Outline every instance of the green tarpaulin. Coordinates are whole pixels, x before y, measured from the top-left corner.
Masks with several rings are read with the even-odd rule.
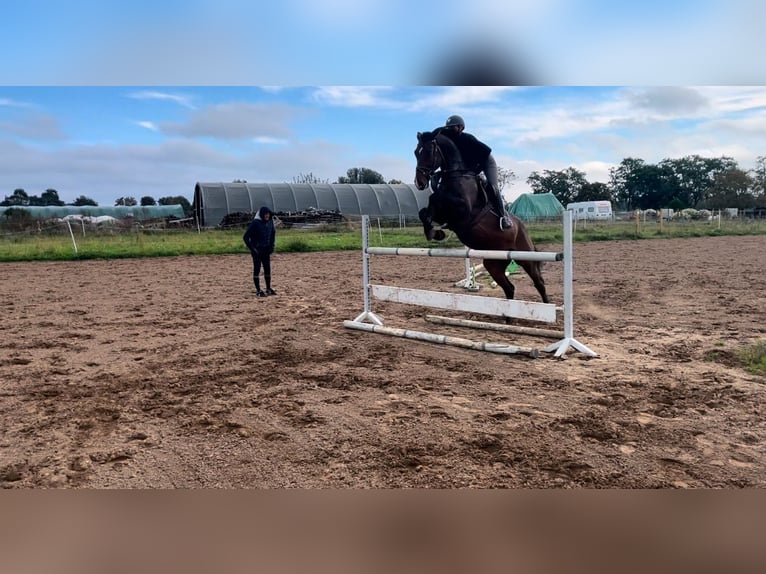
[[[508,210],[524,221],[531,221],[547,219],[558,219],[565,210],[563,206],[552,193],[536,194],[527,193],[520,196],[509,206]]]

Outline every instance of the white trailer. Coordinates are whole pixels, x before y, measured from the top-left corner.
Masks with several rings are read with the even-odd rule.
[[[612,220],[613,216],[611,202],[606,200],[599,201],[577,202],[568,204],[566,209],[573,211],[575,220]]]

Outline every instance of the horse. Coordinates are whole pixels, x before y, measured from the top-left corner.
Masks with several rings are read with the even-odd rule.
[[[492,250],[536,251],[535,247],[523,222],[516,216],[511,214],[512,225],[504,230],[499,227],[499,214],[494,213],[480,178],[475,172],[464,164],[457,146],[449,137],[436,130],[432,132],[417,132],[418,143],[414,152],[417,162],[415,173],[415,185],[421,191],[431,183],[432,176],[440,178],[439,186],[429,197],[428,206],[418,211],[426,239],[440,241],[446,237],[445,231],[434,228],[434,222],[452,230],[463,244],[471,249]],[[509,262],[502,260],[484,259],[483,264],[488,273],[503,290],[507,299],[514,299],[515,287],[504,273]],[[542,262],[521,260],[517,262],[528,274],[544,303],[550,302],[542,275]]]

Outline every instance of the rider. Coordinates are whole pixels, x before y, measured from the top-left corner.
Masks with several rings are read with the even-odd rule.
[[[478,174],[484,172],[488,183],[490,199],[500,219],[500,229],[511,227],[512,223],[510,218],[506,211],[498,184],[498,178],[497,165],[491,153],[492,149],[471,134],[464,132],[465,124],[463,118],[458,115],[451,115],[447,120],[445,126],[440,131],[455,143],[460,152],[465,164]]]

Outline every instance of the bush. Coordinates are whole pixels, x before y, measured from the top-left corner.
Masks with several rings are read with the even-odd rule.
[[[10,230],[23,230],[33,225],[33,219],[31,213],[25,209],[17,207],[11,207],[6,209],[3,215],[3,222]]]

